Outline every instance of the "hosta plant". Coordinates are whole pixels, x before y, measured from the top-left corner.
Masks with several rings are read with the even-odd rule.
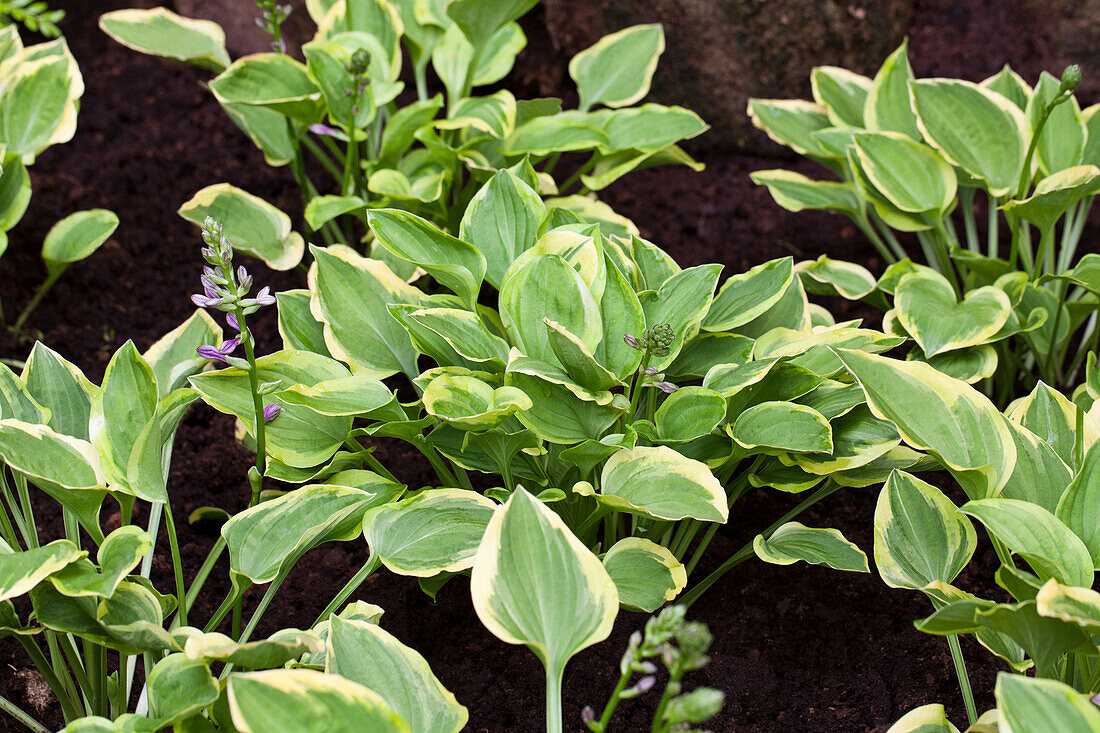
[[[366,245],[408,278],[413,270],[397,266],[386,250],[371,243],[366,214],[378,208],[398,208],[415,213],[457,237],[465,211],[486,181],[498,170],[524,165],[536,167],[535,189],[555,197],[551,205],[565,209],[605,210],[597,201],[578,195],[601,189],[631,170],[669,162],[701,167],[675,144],[703,132],[707,126],[690,110],[653,104],[634,106],[645,97],[665,41],[660,25],[635,26],[612,34],[576,56],[568,66],[580,99],[580,108],[563,112],[559,99],[517,100],[508,90],[484,91],[506,76],[527,40],[516,21],[538,1],[456,0],[429,3],[410,0],[314,0],[306,6],[318,29],[313,40],[303,46],[304,63],[281,52],[279,27],[288,9],[262,2],[262,23],[276,39],[276,51],[229,60],[222,29],[212,22],[187,19],[163,9],[114,11],[101,16],[100,26],[116,40],[139,51],[196,64],[218,72],[208,86],[229,117],[260,147],[271,165],[289,165],[304,195],[308,240],[313,229],[326,244]],[[303,256],[303,237],[291,231],[289,219],[265,202],[223,182],[201,190],[180,212],[198,224],[207,214],[222,220],[235,244],[281,270],[293,267]],[[403,53],[411,60],[416,94],[401,96]],[[569,176],[563,176],[557,164],[564,152],[588,156]],[[314,182],[314,168],[322,170],[329,180]],[[445,92],[432,94],[428,88],[438,82]],[[306,166],[306,156],[316,159],[317,167]]]
[[[811,305],[791,259],[775,260],[720,283],[717,264],[681,269],[658,247],[630,234],[604,235],[622,225],[550,208],[536,195],[529,169],[497,172],[467,210],[457,238],[407,211],[380,209],[367,215],[377,242],[393,256],[435,278],[432,292],[402,280],[383,260],[364,257],[341,245],[314,248],[308,289],[277,294],[283,350],[256,360],[265,388],[260,409],[277,406],[281,415],[266,426],[266,477],[292,483],[325,481],[338,471],[368,469],[390,476],[372,455],[375,439],[403,439],[432,465],[439,489],[473,491],[476,472],[488,476],[484,496],[504,502],[521,483],[551,507],[586,546],[599,552],[613,577],[634,583],[619,594],[625,606],[652,611],[678,595],[738,497],[758,486],[805,494],[807,498],[765,534],[843,485],[867,485],[923,459],[918,452],[903,447],[895,428],[872,414],[856,384],[833,378],[844,371],[830,345],[881,353],[904,340],[848,322],[836,324],[823,309]],[[245,370],[235,366],[192,377],[191,384],[213,408],[235,415],[254,438],[255,395]],[[388,558],[374,546],[388,525],[386,507],[365,534],[373,555],[349,585],[348,594],[380,565],[416,577],[429,592],[450,576]],[[826,530],[806,528],[773,541],[776,554],[789,543],[838,541]],[[693,592],[693,598],[730,568],[753,556],[751,545],[738,552]],[[410,402],[379,380],[400,374],[411,383]]]
[[[875,514],[874,556],[879,574],[889,586],[921,591],[928,597],[935,612],[915,625],[923,631],[948,637],[971,725],[978,719],[957,636],[970,635],[1017,673],[1032,669],[1037,677],[1057,680],[1089,696],[1100,691],[1100,653],[1092,636],[1100,621],[1100,596],[1092,588],[1100,554],[1100,537],[1096,525],[1097,468],[1100,464],[1096,416],[1041,382],[1031,394],[1014,402],[1004,414],[973,388],[922,363],[837,351],[865,393],[871,410],[897,427],[905,442],[930,454],[953,476],[970,500],[958,508],[940,489],[901,469],[892,473],[881,491]],[[973,520],[982,525],[1001,563],[993,579],[1012,598],[1008,603],[982,598],[953,585],[976,551],[978,537]]]
[[[756,171],[753,181],[768,187],[778,204],[790,210],[825,209],[846,215],[871,239],[888,264],[907,258],[895,231],[913,234],[920,244],[924,260],[945,278],[933,288],[942,307],[965,306],[973,297],[999,313],[1007,310],[1005,302],[993,303],[988,288],[1002,288],[1025,324],[1029,316],[1045,317],[1045,327],[1035,322],[1029,336],[1007,342],[1001,358],[1019,363],[1005,374],[1007,392],[1015,391],[1014,372],[1020,371],[1029,390],[1037,377],[1055,386],[1072,386],[1084,353],[1097,337],[1097,286],[1091,254],[1077,260],[1077,249],[1092,202],[1100,187],[1100,104],[1082,110],[1072,92],[1082,72],[1069,66],[1059,79],[1045,72],[1033,88],[1008,67],[978,84],[956,79],[915,79],[903,45],[888,58],[873,80],[837,67],[817,67],[812,74],[814,101],[751,99],[749,109],[754,123],[776,141],[823,165],[840,180],[814,180],[788,170]],[[977,202],[986,212],[985,226],[979,226]]]
[[[27,167],[49,146],[69,141],[75,133],[80,98],[84,90],[84,82],[76,62],[63,39],[25,47],[15,24],[0,27],[0,257],[9,246],[8,232],[22,219],[31,198],[31,184]],[[54,225],[41,245],[41,255],[47,270],[47,278],[12,324],[12,330],[19,332],[32,311],[69,265],[90,256],[115,230],[119,221],[114,213],[103,209],[75,212]],[[36,4],[10,3],[29,12],[41,10]],[[0,322],[3,318],[3,310],[0,304]],[[0,3],[0,15],[6,4]]]

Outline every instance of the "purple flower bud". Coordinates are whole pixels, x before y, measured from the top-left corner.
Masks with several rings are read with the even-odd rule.
[[[666,393],[670,394],[678,390],[680,388],[674,384],[667,382],[659,381],[654,383],[657,388]]]
[[[322,123],[314,123],[309,126],[310,131],[317,135],[330,136],[338,136],[339,132],[337,129]]]
[[[648,675],[641,678],[634,686],[634,688],[639,694],[647,692],[655,686],[656,680],[656,676]]]
[[[657,667],[653,662],[645,661],[639,664],[639,670],[647,674],[652,675],[657,672]]]
[[[276,298],[270,294],[270,288],[265,285],[257,294],[255,298],[258,305],[265,306],[276,304]]]
[[[1100,694],[1097,694],[1091,698],[1091,701],[1096,705],[1100,706]]]
[[[655,367],[649,366],[651,367],[646,367],[645,372],[646,374],[650,375],[654,375],[658,373],[658,369]]]
[[[585,706],[582,711],[581,715],[582,721],[586,723],[595,721],[596,717],[595,712],[591,706]]]
[[[218,361],[224,363],[226,362],[225,355],[216,347],[209,345],[202,345],[197,348],[196,351],[201,358]]]
[[[192,294],[191,297],[192,302],[197,306],[201,308],[215,307],[221,303],[221,299],[216,297],[212,297],[205,294]]]
[[[240,265],[237,270],[237,276],[239,281],[243,281],[249,279],[249,275],[244,265]]]
[[[222,354],[227,355],[232,353],[240,343],[241,337],[238,336],[222,343],[223,344],[216,349]]]
[[[636,337],[630,334],[627,334],[623,337],[626,344],[635,349],[641,349],[640,343]]]
[[[264,421],[269,422],[276,418],[280,413],[282,409],[280,405],[276,403],[271,403],[264,407],[263,412]]]
[[[205,295],[209,298],[217,298],[218,294],[215,283],[204,275],[200,277],[200,281],[203,287]]]
[[[234,314],[228,314],[226,320],[228,325],[239,332],[241,330],[237,319]]]

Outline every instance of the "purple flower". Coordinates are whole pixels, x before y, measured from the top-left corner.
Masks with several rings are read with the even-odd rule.
[[[670,394],[678,390],[680,388],[676,385],[668,382],[658,381],[653,384],[662,391],[666,393]]]
[[[222,302],[221,298],[213,297],[203,294],[192,294],[191,297],[192,302],[197,306],[201,308],[215,307]]]
[[[218,298],[218,293],[215,284],[211,279],[204,274],[204,275],[200,277],[200,281],[203,287],[205,295],[209,298]]]
[[[334,136],[339,136],[339,132],[337,129],[322,123],[314,123],[309,126],[309,131],[317,135]]]
[[[276,403],[272,403],[265,406],[263,410],[263,415],[265,423],[273,420],[279,415],[282,409],[280,405]]]
[[[276,298],[270,294],[270,288],[265,285],[257,294],[255,298],[258,305],[265,306],[276,304]]]
[[[234,314],[228,314],[226,318],[227,324],[232,328],[239,332],[240,328],[237,318]]]
[[[627,334],[623,337],[626,344],[635,349],[641,349],[641,345],[637,338],[631,334]]]
[[[654,375],[658,373],[658,369],[655,367],[649,366],[651,367],[646,367],[646,369],[644,370],[646,374],[650,375]]]
[[[240,343],[241,339],[239,336],[222,343],[219,347],[215,347],[208,345],[202,345],[195,350],[201,357],[226,363],[226,356],[232,353]]]

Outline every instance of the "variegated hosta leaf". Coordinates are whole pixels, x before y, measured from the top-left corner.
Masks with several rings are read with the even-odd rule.
[[[827,454],[793,453],[786,457],[807,472],[825,476],[837,471],[849,470],[870,463],[899,445],[901,439],[892,423],[875,417],[866,405],[862,404],[830,422],[833,441],[832,451]]]
[[[469,568],[496,506],[491,500],[475,492],[458,489],[428,489],[402,501],[373,508],[363,515],[363,533],[373,555],[394,573],[417,577],[431,577],[443,572],[455,573]]]
[[[215,70],[219,72],[231,63],[225,48],[225,37],[222,28],[214,22],[187,18],[178,15],[165,8],[159,7],[147,10],[141,9],[128,9],[113,11],[99,17],[99,27],[115,40],[127,47],[144,53],[187,62]]]
[[[1053,577],[1067,585],[1091,587],[1093,579],[1093,563],[1087,547],[1065,524],[1048,511],[1037,505],[1017,499],[995,498],[969,501],[961,510],[982,522],[990,534],[998,538],[1011,551],[1021,556],[1043,580]]]
[[[644,538],[628,537],[619,541],[608,550],[601,561],[617,587],[620,603],[627,608],[651,613],[676,597],[686,587],[687,579],[685,567],[668,549]]]
[[[1012,499],[1022,499],[1038,505],[1054,514],[1073,477],[1072,471],[1048,443],[1023,426],[1005,419],[1016,445],[1017,458],[1013,472],[1002,490],[1001,496]],[[1084,540],[1088,535],[1082,526],[1079,531],[1075,526],[1075,530]],[[1067,518],[1059,516],[1065,521],[1069,524]]]
[[[149,675],[148,684],[149,713],[163,725],[179,720],[217,701],[219,694],[219,687],[206,662],[187,658],[185,654],[173,653],[156,663]]]
[[[303,406],[322,415],[335,416],[350,416],[369,415],[395,402],[396,398],[393,392],[380,381],[370,376],[356,374],[350,376],[322,381],[314,385],[297,384],[287,389],[274,393],[282,403]]]
[[[1012,309],[1011,302],[1001,289],[989,286],[969,291],[961,303],[957,301],[954,292],[945,277],[937,273],[923,271],[903,277],[895,288],[895,304],[898,319],[907,332],[915,339],[927,356],[931,357],[941,353],[985,343],[998,333],[1007,321]]]
[[[754,171],[749,175],[754,184],[766,186],[776,203],[785,209],[794,212],[806,210],[826,210],[837,211],[852,217],[858,217],[863,208],[863,203],[856,185],[849,182],[821,181],[811,179],[797,172],[782,169]]]
[[[1001,415],[988,399],[965,383],[943,375],[924,363],[900,361],[852,350],[837,350],[837,354],[865,391],[868,405],[877,416],[893,422],[905,442],[914,448],[931,452],[948,468],[972,498],[996,495],[1008,480],[1013,470],[1016,454],[1014,440]]]
[[[820,453],[831,453],[833,449],[833,436],[830,424],[821,414],[807,406],[781,401],[766,401],[752,406],[741,413],[727,430],[737,443],[747,449],[762,452],[782,451]]]
[[[940,704],[929,704],[917,708],[908,712],[888,729],[887,733],[958,733],[958,730],[947,718],[944,706]]]
[[[1090,588],[1086,588],[1064,585],[1052,577],[1042,587],[1036,597],[1037,611],[1041,616],[1059,619],[1082,626],[1092,634],[1100,629],[1100,594]]]
[[[1008,414],[1009,419],[1026,428],[1050,445],[1062,460],[1070,467],[1075,467],[1077,462],[1075,452],[1078,428],[1076,406],[1063,395],[1040,381],[1030,395],[1014,404]],[[1080,426],[1085,450],[1089,449],[1100,436],[1100,430],[1092,420],[1086,416]]]
[[[322,112],[322,91],[310,76],[305,65],[285,54],[275,53],[260,53],[239,58],[210,82],[209,87],[220,103],[266,108],[309,124],[320,121]]]
[[[228,682],[228,696],[233,725],[242,733],[259,733],[276,730],[292,730],[304,733],[350,733],[367,730],[379,733],[412,733],[410,728],[379,694],[360,684],[339,676],[306,669],[280,669],[231,675]]]
[[[580,109],[586,110],[598,104],[613,108],[625,107],[637,102],[648,94],[652,77],[665,46],[664,29],[658,24],[633,26],[605,36],[592,46],[575,55],[569,63],[569,73],[576,84],[580,98]]]
[[[601,501],[619,510],[665,520],[679,520],[689,517],[703,521],[724,523],[728,519],[729,513],[725,490],[705,464],[686,457],[668,447],[638,447],[632,450],[621,450],[611,456],[605,464],[602,472],[599,497]]]
[[[259,258],[276,270],[289,270],[300,262],[304,253],[305,243],[301,235],[292,231],[290,217],[265,200],[227,183],[221,183],[206,187],[198,192],[178,210],[180,217],[200,226],[206,217],[211,217],[224,224],[224,234],[236,249]]]
[[[880,493],[875,513],[875,527],[874,556],[880,576],[891,587],[921,590],[935,582],[951,583],[968,563],[976,548],[976,533],[969,520],[935,487],[907,473],[894,471]]]
[[[231,572],[256,584],[268,583],[284,573],[308,550],[326,541],[350,541],[359,535],[363,515],[371,506],[391,500],[400,488],[372,474],[373,483],[360,482],[362,487],[331,485],[308,486],[257,505],[236,515],[223,526],[221,532],[229,548]]]
[[[1085,543],[1093,560],[1094,569],[1100,569],[1100,518],[1096,509],[1100,499],[1100,444],[1095,442],[1085,455],[1081,467],[1062,495],[1055,509],[1056,516],[1064,523]]]
[[[753,543],[753,550],[760,559],[773,564],[789,565],[802,560],[810,564],[820,564],[839,570],[858,572],[869,572],[866,554],[855,545],[846,539],[839,530],[828,528],[810,528],[798,522],[788,522],[780,527],[766,539],[763,535],[757,535]]]
[[[474,608],[481,622],[496,636],[507,643],[527,645],[544,664],[549,698],[547,728],[561,730],[560,687],[564,669],[570,658],[583,649],[605,639],[610,634],[620,601],[615,584],[597,557],[576,538],[558,515],[519,486],[502,508],[498,509],[490,522],[475,557],[470,584]]]
[[[1068,98],[1051,110],[1036,140],[1035,155],[1041,171],[1048,175],[1080,165],[1086,144],[1087,130],[1077,98],[1071,94]],[[1042,72],[1025,109],[1029,130],[1034,134],[1046,106],[1058,96],[1061,90],[1060,80],[1048,72]]]
[[[438,680],[423,657],[376,624],[333,616],[328,637],[326,672],[357,682],[377,693],[414,731],[426,733],[457,733],[465,727],[469,717],[468,712]]]
[[[640,299],[648,328],[664,323],[670,326],[675,337],[668,356],[655,359],[650,365],[660,370],[672,363],[682,348],[684,340],[697,324],[701,323],[708,313],[713,300],[713,294],[721,269],[720,265],[709,264],[693,267],[672,275],[659,286],[656,291]]]
[[[243,670],[264,669],[282,666],[307,654],[322,654],[324,649],[324,642],[315,632],[289,628],[280,630],[267,639],[238,643],[228,636],[217,632],[204,632],[193,627],[178,627],[171,632],[188,658],[208,664],[222,662]]]
[[[873,82],[866,77],[843,68],[832,66],[818,66],[811,71],[811,87],[814,100],[826,109],[831,121],[836,125],[847,125],[855,127],[864,127],[863,111],[867,95]]]
[[[537,239],[538,227],[547,210],[537,192],[508,170],[497,172],[478,192],[469,203],[461,223],[460,238],[476,247],[486,259],[486,280],[499,290],[505,273],[519,254],[533,246]]]
[[[142,430],[155,414],[158,400],[158,388],[152,368],[142,359],[132,341],[127,341],[113,356],[106,370],[100,392],[92,403],[89,418],[90,439],[102,458],[104,472],[112,487],[124,491],[129,491],[127,469],[132,450]]]
[[[222,329],[205,309],[197,309],[189,318],[156,341],[142,356],[152,369],[158,387],[158,399],[162,400],[172,391],[187,386],[187,378],[203,370],[208,361],[195,352],[198,347],[204,345],[219,346],[224,340]]]
[[[19,597],[29,591],[51,575],[86,556],[87,552],[81,550],[68,540],[57,540],[46,545],[24,551],[15,551],[0,539],[0,602]]]
[[[907,40],[904,40],[901,46],[889,56],[880,68],[869,91],[863,112],[865,124],[868,129],[900,132],[917,141],[922,139],[911,104],[908,83],[915,78],[907,56]]]
[[[701,326],[704,330],[720,332],[732,330],[759,317],[780,300],[794,277],[793,258],[787,257],[768,262],[728,278],[719,290],[709,308]]]
[[[748,110],[753,125],[762,130],[774,141],[791,149],[799,154],[820,157],[829,157],[828,153],[814,137],[812,133],[830,127],[831,123],[824,108],[814,102],[802,100],[779,100],[749,99]]]
[[[1032,195],[1025,199],[1011,201],[1002,208],[1021,218],[1033,223],[1043,232],[1050,231],[1061,217],[1081,200],[1094,195],[1100,190],[1100,168],[1094,165],[1075,166],[1055,172],[1039,181]]]
[[[1095,733],[1100,730],[1100,713],[1087,697],[1067,685],[1053,679],[1039,679],[1001,672],[998,676],[995,691],[1000,727],[1019,733],[1039,733],[1043,731],[1063,731],[1067,733]]]
[[[795,272],[801,276],[804,285],[808,291],[815,294],[838,295],[850,300],[860,300],[874,291],[878,285],[874,277],[866,268],[854,263],[832,259],[822,254],[817,260],[799,262],[795,267]]]
[[[92,402],[100,388],[88,381],[80,369],[41,342],[35,342],[20,378],[26,384],[26,392],[32,401],[49,410],[48,425],[57,432],[85,441],[89,440],[89,418]],[[0,416],[7,418],[26,419],[7,414],[5,407],[4,387],[0,385]],[[0,375],[0,384],[5,380]]]
[[[865,132],[854,135],[854,150],[859,157],[861,169],[880,194],[901,211],[914,214],[927,214],[932,217],[939,217],[953,205],[957,188],[957,179],[953,168],[939,153],[901,133],[887,132]]]
[[[494,388],[490,385],[473,377],[442,375],[431,381],[425,390],[422,399],[426,412],[461,429],[476,432],[490,430],[515,413],[532,408],[532,400],[519,389],[509,386]]]
[[[77,559],[52,575],[49,580],[59,592],[67,596],[94,596],[102,598],[110,598],[119,585],[153,547],[152,538],[142,529],[133,525],[126,525],[111,532],[99,546],[95,565],[88,559]]]
[[[922,135],[952,163],[983,182],[993,196],[1002,196],[1016,190],[1028,146],[1024,113],[1009,100],[996,92],[966,81],[946,79],[928,79],[909,82],[910,94]]]
[[[589,439],[596,440],[619,418],[626,406],[617,406],[611,399],[611,393],[605,393],[608,398],[600,402],[581,398],[567,386],[543,374],[529,374],[519,370],[507,372],[505,384],[519,389],[531,399],[532,407],[516,414],[517,419],[540,438],[552,443],[571,444],[582,442]]]
[[[654,415],[655,426],[662,441],[673,442],[689,441],[710,434],[724,418],[726,413],[726,401],[718,392],[699,386],[687,386],[679,389],[668,397]]]

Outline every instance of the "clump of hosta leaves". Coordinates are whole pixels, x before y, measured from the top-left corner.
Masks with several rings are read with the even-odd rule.
[[[954,310],[970,323],[967,347],[1000,342],[969,359],[984,362],[1001,405],[1040,379],[1062,389],[1077,386],[1085,354],[1096,346],[1100,283],[1095,255],[1076,256],[1091,205],[1100,188],[1100,104],[1082,109],[1072,92],[1082,77],[1078,66],[1066,67],[1060,78],[1044,72],[1033,87],[1008,67],[977,84],[960,79],[915,79],[904,44],[886,60],[873,80],[837,67],[817,67],[811,73],[814,101],[753,99],[748,106],[754,123],[778,142],[820,163],[840,180],[814,180],[784,169],[754,172],[754,182],[767,186],[778,204],[790,210],[825,209],[848,216],[875,244],[886,263],[913,269],[896,231],[917,238],[924,261],[939,275],[903,286],[908,312],[918,307],[948,323]],[[925,334],[914,333],[930,358],[943,346]],[[985,206],[985,221],[978,221],[977,200]]]
[[[100,17],[100,26],[116,40],[139,51],[203,66],[218,73],[208,86],[231,120],[260,147],[271,165],[290,167],[305,199],[305,232],[309,240],[351,246],[387,261],[405,279],[414,274],[374,240],[367,214],[382,207],[412,212],[452,235],[458,235],[467,209],[497,171],[530,167],[533,187],[562,209],[586,212],[608,212],[592,195],[633,170],[661,164],[700,166],[676,144],[704,132],[708,126],[689,109],[639,103],[647,95],[665,39],[660,25],[639,25],[613,33],[574,57],[568,67],[580,100],[579,109],[563,110],[560,99],[517,100],[507,89],[489,91],[507,75],[527,40],[517,22],[537,1],[455,0],[427,3],[404,0],[341,0],[306,4],[318,31],[303,48],[304,63],[283,53],[281,27],[287,9],[273,0],[256,0],[262,15],[258,21],[272,36],[276,51],[230,60],[222,29],[214,23],[181,17],[165,9],[112,11]],[[292,268],[303,256],[302,238],[292,231],[289,219],[268,203],[223,182],[201,190],[179,212],[197,224],[208,214],[223,220],[235,245],[280,269]],[[416,100],[399,107],[404,59],[411,61]],[[558,164],[565,152],[588,156],[577,167],[564,172]],[[429,94],[432,81],[442,86],[444,93]],[[313,170],[323,170],[325,181],[311,178]]]
[[[635,698],[650,692],[656,686],[658,669],[652,660],[659,659],[667,671],[668,677],[654,716],[652,733],[704,733],[692,726],[708,721],[720,712],[724,699],[723,692],[703,686],[683,693],[683,678],[687,672],[701,669],[710,661],[707,652],[713,638],[704,624],[685,621],[686,608],[682,606],[669,606],[647,621],[644,634],[638,631],[631,635],[627,649],[620,663],[621,678],[599,717],[591,707],[586,707],[582,714],[583,721],[590,731],[601,733],[606,731],[620,701]]]

